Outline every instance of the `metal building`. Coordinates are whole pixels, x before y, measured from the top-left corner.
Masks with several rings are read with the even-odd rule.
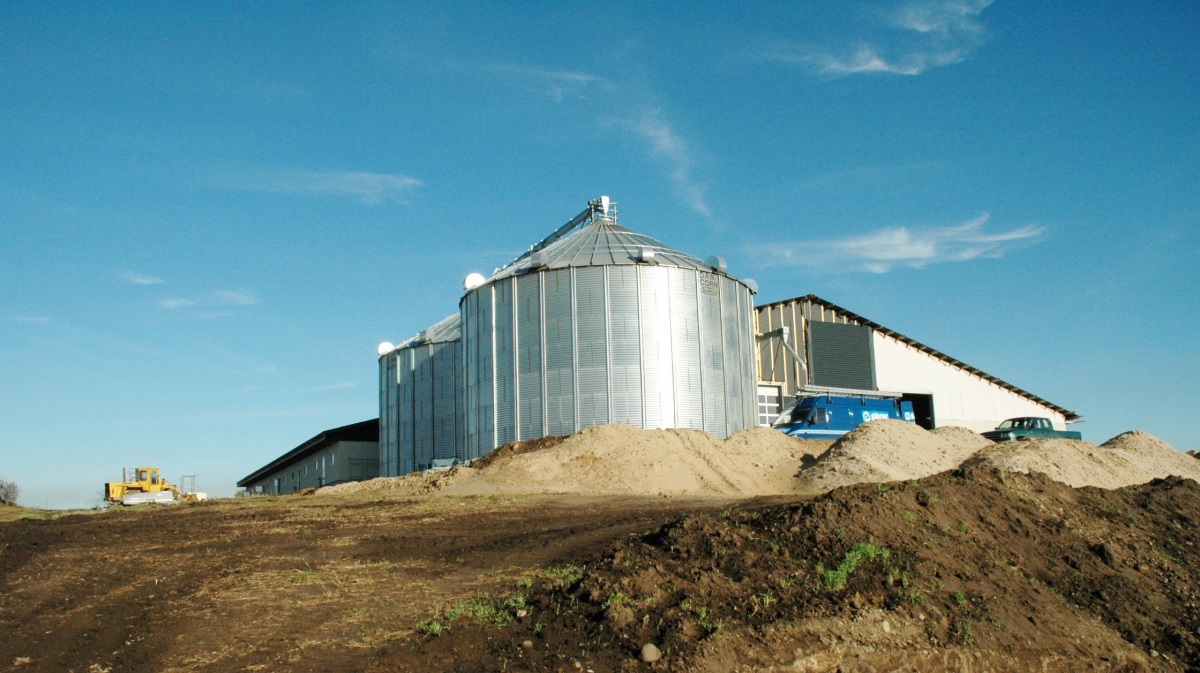
[[[248,475],[236,484],[250,494],[276,494],[292,493],[299,490],[373,478],[379,475],[378,460],[379,419],[365,421],[323,431]]]
[[[460,316],[456,312],[398,345],[381,344],[379,349],[380,397],[379,476],[397,476],[431,468],[436,460],[463,460],[463,439],[461,431],[462,406]]]
[[[800,395],[824,391],[870,391],[897,396],[912,402],[919,424],[929,429],[953,424],[977,431],[991,430],[1004,418],[1023,416],[1049,417],[1058,429],[1081,419],[1079,415],[812,294],[759,306],[756,310],[756,323],[759,334],[759,422],[771,423],[781,408]]]
[[[757,423],[752,285],[726,274],[724,260],[714,257],[705,262],[617,224],[615,205],[603,197],[590,203],[589,208],[520,258],[486,279],[474,273],[465,284],[466,294],[461,300],[466,458],[474,458],[508,442],[574,433],[588,426],[618,422],[642,428],[686,428],[702,430],[721,438]]]

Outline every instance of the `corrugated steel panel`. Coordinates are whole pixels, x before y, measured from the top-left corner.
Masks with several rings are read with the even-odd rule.
[[[725,380],[723,386],[724,390],[726,427],[723,436],[745,427],[744,411],[746,394],[745,386],[746,374],[743,370],[742,353],[753,346],[744,342],[744,321],[738,291],[740,284],[726,277],[721,277],[720,292],[723,318],[722,322],[725,357]]]
[[[644,394],[644,428],[664,428],[675,427],[675,409],[673,363],[673,348],[671,328],[671,300],[669,270],[661,267],[635,267],[638,273],[639,297],[640,348],[643,365],[641,369]]]
[[[576,293],[575,312],[578,418],[577,429],[610,422],[608,348],[608,304],[605,267],[587,267],[574,270]]]
[[[523,441],[544,436],[543,378],[542,345],[541,274],[528,274],[516,278],[516,335],[518,411],[517,424],[517,439]]]
[[[642,364],[640,327],[638,304],[637,267],[608,267],[609,299],[610,355],[611,396],[614,422],[620,422],[639,427],[643,425]]]
[[[493,387],[495,410],[494,445],[481,447],[485,452],[496,447],[516,440],[516,381],[514,343],[515,332],[514,325],[513,287],[511,282],[501,282],[491,285],[494,298],[494,307],[492,339],[495,362]]]
[[[547,435],[560,436],[575,433],[575,395],[574,318],[572,278],[571,269],[563,269],[544,273],[545,342],[546,379],[545,383],[546,403]]]
[[[703,391],[699,319],[697,274],[694,270],[670,269],[671,315],[671,328],[673,337],[672,362],[676,409],[676,428],[704,430]]]
[[[605,221],[599,221],[522,259],[470,291],[462,303],[468,444],[481,454],[508,441],[569,433],[598,423],[621,422],[638,427],[681,427],[705,430],[721,438],[757,422],[754,324],[749,287],[690,256],[667,249],[655,241]],[[491,380],[485,380],[482,348],[475,342],[492,344],[496,358]],[[495,396],[494,425],[490,438],[482,429],[487,420],[487,395]],[[476,297],[490,296],[495,315],[484,315],[487,301]]]

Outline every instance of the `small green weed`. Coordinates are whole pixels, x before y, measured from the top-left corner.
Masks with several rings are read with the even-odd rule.
[[[864,561],[879,560],[886,561],[890,556],[890,551],[885,548],[870,542],[862,542],[854,545],[847,553],[836,569],[823,572],[823,581],[826,589],[832,591],[839,591],[845,586],[851,573]]]

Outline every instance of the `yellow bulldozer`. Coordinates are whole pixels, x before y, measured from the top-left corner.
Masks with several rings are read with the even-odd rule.
[[[150,503],[169,503],[204,500],[207,496],[194,490],[194,476],[185,476],[182,482],[191,484],[186,488],[182,489],[162,478],[158,467],[139,467],[135,468],[123,468],[123,481],[105,483],[105,501],[127,505]]]

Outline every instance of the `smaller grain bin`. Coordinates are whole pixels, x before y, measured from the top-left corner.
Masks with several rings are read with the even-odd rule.
[[[460,420],[462,416],[460,315],[455,313],[398,345],[380,344],[380,476],[396,476],[431,468],[434,460],[463,459],[463,440]]]
[[[714,257],[705,262],[617,224],[614,205],[604,196],[525,255],[486,279],[473,273],[465,284],[466,293],[461,301],[465,407],[465,457],[478,457],[507,442],[570,434],[593,425],[618,422],[642,428],[686,428],[702,430],[721,438],[757,424],[752,285],[726,274],[724,260]],[[584,227],[567,236],[567,230],[586,222]]]

